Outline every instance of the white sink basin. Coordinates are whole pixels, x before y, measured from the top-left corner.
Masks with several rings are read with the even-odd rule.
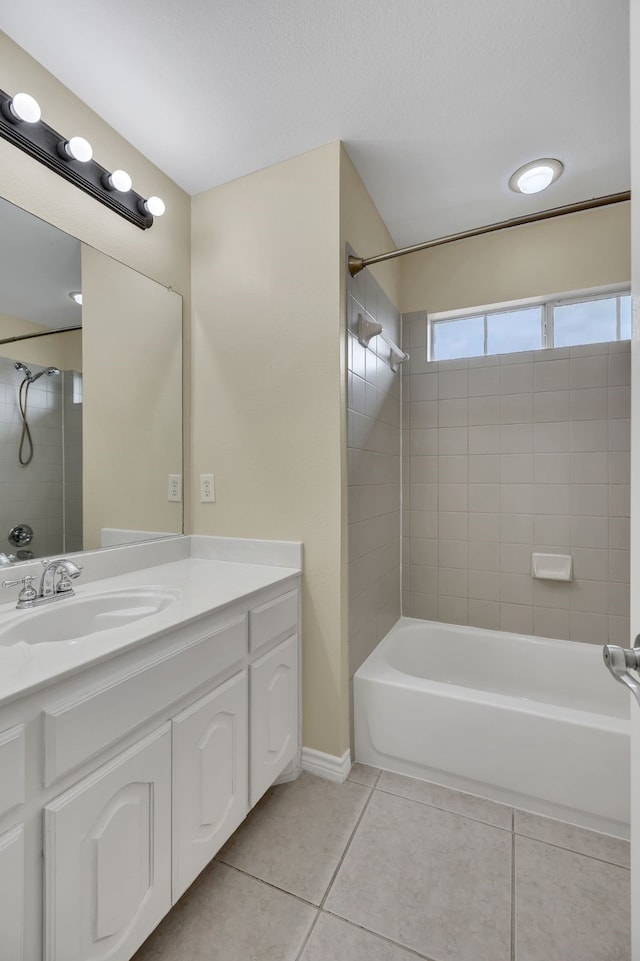
[[[151,586],[123,590],[83,597],[74,596],[47,603],[41,607],[16,613],[9,624],[0,629],[0,646],[7,646],[20,643],[33,644],[68,641],[122,626],[159,613],[178,600],[180,591]]]

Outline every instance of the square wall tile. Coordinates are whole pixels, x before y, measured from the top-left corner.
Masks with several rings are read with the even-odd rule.
[[[475,542],[497,542],[500,538],[500,515],[497,513],[474,513],[470,512],[468,516],[468,536],[470,541]]]
[[[522,544],[533,544],[533,535],[534,519],[532,514],[502,514],[500,518],[500,540],[505,543]]]
[[[572,356],[570,363],[570,388],[595,388],[606,387],[608,383],[608,354],[600,354],[593,356]]]
[[[500,423],[499,402],[499,396],[481,396],[469,398],[468,403],[468,424],[471,426],[494,425]]]
[[[496,456],[488,454],[471,454],[468,459],[469,470],[469,474],[468,478],[470,483],[486,484],[487,483],[498,483],[501,478],[501,461]],[[509,455],[515,457],[528,456],[526,455]]]
[[[469,541],[469,571],[491,571],[498,572],[500,569],[500,546],[497,542],[487,541]]]
[[[468,602],[468,625],[480,628],[486,630],[499,630],[499,604],[496,602],[481,600],[475,600],[470,598]]]
[[[445,623],[465,625],[468,623],[468,600],[466,596],[460,597],[444,596],[440,595],[438,599],[438,620]]]
[[[534,365],[531,363],[521,363],[517,364],[501,365],[500,370],[500,394],[518,394],[532,391],[534,380],[533,373]]]
[[[469,511],[476,513],[491,513],[499,511],[500,499],[500,486],[497,484],[469,484]]]

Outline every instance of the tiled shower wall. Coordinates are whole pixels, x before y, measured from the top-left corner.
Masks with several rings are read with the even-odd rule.
[[[380,323],[396,343],[400,343],[400,315],[373,277],[361,274],[349,282],[347,289],[348,387],[348,489],[349,581],[349,673],[351,678],[360,665],[400,616],[400,585],[401,429],[400,420],[401,374],[392,372],[389,365],[389,349],[380,337],[372,339],[367,349],[358,342],[358,315],[362,314]]]
[[[403,375],[403,466],[404,488],[403,547],[403,611],[405,615],[494,629],[599,643],[629,641],[629,533],[630,351],[628,342],[585,346],[436,363],[426,362],[426,317],[424,312],[404,316],[404,345],[412,357]],[[569,584],[531,578],[532,551],[572,554],[575,579]]]

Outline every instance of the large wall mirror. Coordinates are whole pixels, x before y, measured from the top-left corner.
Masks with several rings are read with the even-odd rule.
[[[0,565],[33,558],[94,548],[121,540],[140,539],[153,533],[182,533],[183,527],[182,503],[168,501],[168,474],[182,474],[182,297],[0,198]],[[70,295],[82,292],[82,304]]]

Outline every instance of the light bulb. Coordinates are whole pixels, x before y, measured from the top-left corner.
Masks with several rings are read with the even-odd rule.
[[[22,92],[15,95],[9,103],[9,109],[14,118],[21,121],[29,123],[37,123],[41,118],[41,110],[37,101],[27,93]]]
[[[521,174],[517,181],[518,188],[522,193],[529,194],[540,192],[548,187],[553,179],[553,171],[551,167],[544,165],[539,165]]]
[[[82,291],[71,291],[68,295],[70,299],[74,301],[77,305],[82,305]]]
[[[509,180],[509,186],[513,191],[525,194],[533,194],[544,190],[562,174],[564,168],[562,163],[558,160],[550,158],[545,158],[524,165],[516,170]]]
[[[103,179],[105,186],[109,189],[121,192],[127,192],[131,190],[132,186],[132,180],[129,174],[125,171],[121,169],[117,169],[110,174],[105,175]]]
[[[145,200],[143,204],[145,211],[155,217],[161,217],[165,212],[165,205],[161,198],[153,196]]]
[[[73,137],[69,140],[63,142],[61,146],[63,155],[69,158],[74,159],[80,162],[87,162],[91,160],[93,155],[93,151],[90,143],[85,139],[81,137]]]

